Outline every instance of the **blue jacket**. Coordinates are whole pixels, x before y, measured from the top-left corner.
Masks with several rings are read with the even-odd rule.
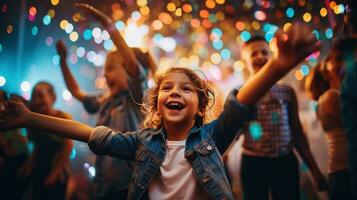
[[[255,111],[253,107],[240,104],[236,99],[237,91],[233,91],[228,97],[223,111],[219,118],[206,125],[200,126],[194,126],[191,130],[186,141],[185,157],[191,164],[195,175],[198,181],[205,190],[210,198],[215,199],[234,199],[221,157],[235,137],[239,129],[243,126],[244,122],[248,121],[252,118]],[[104,154],[134,161],[134,167],[131,182],[129,188],[128,199],[141,199],[146,197],[146,192],[151,180],[159,170],[161,164],[164,160],[166,147],[166,136],[164,128],[158,129],[144,129],[139,131],[123,133],[116,132],[106,127],[100,126],[95,129],[91,135],[88,143],[91,150],[98,154]]]

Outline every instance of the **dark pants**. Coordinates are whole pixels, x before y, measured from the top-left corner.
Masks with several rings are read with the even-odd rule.
[[[27,159],[27,154],[21,154],[19,155],[10,157],[6,157],[4,163],[5,161],[4,167],[0,172],[0,199],[13,200],[20,200],[22,199],[24,194],[28,187],[30,181],[28,177],[24,177],[18,174],[18,171],[22,166]]]
[[[103,200],[126,200],[127,198],[128,193],[128,189],[124,189],[124,190],[112,192],[105,195],[102,199]]]
[[[32,199],[35,200],[50,200],[48,199],[55,200],[65,200],[67,188],[67,178],[63,181],[58,180],[52,185],[48,187],[44,186],[45,179],[46,179],[49,173],[39,174],[34,173],[36,174],[32,176]]]
[[[269,189],[271,189],[271,193],[274,200],[299,200],[299,195],[300,191],[299,184],[299,172],[297,159],[293,153],[276,158],[262,157],[255,157],[251,156],[243,155],[242,160],[242,166],[241,173],[243,190],[243,194],[244,200],[269,200]]]
[[[331,200],[349,200],[353,199],[352,195],[350,179],[349,172],[348,170],[343,170],[335,172],[329,174],[329,185],[330,183],[331,195],[330,193]]]

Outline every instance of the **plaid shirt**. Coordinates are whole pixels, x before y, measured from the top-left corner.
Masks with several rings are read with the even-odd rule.
[[[243,151],[244,154],[253,156],[272,157],[276,157],[290,153],[293,148],[296,134],[302,134],[302,127],[298,115],[298,111],[296,95],[294,91],[291,87],[283,85],[274,85],[270,90],[257,104],[257,119],[246,123],[241,133],[244,134]]]

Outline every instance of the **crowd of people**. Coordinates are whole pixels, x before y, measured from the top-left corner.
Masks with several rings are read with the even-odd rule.
[[[312,28],[296,23],[285,32],[278,30],[275,36],[277,51],[273,53],[264,37],[256,36],[246,41],[242,48],[242,57],[251,75],[243,85],[235,87],[228,95],[222,105],[213,100],[223,98],[215,94],[216,88],[192,69],[174,66],[163,70],[157,69],[152,55],[129,47],[108,16],[87,4],[76,4],[77,8],[86,12],[106,29],[118,51],[108,53],[103,71],[109,93],[92,96],[82,90],[70,70],[67,60],[67,49],[64,41],[58,41],[56,46],[60,59],[60,68],[68,90],[83,106],[88,113],[98,113],[96,128],[71,120],[71,115],[53,107],[56,96],[54,86],[47,82],[40,82],[34,86],[30,100],[26,101],[20,96],[0,91],[0,195],[6,199],[118,199],[245,199],[250,200],[275,199],[301,199],[298,156],[305,163],[310,172],[316,190],[326,192],[331,200],[357,199],[356,122],[356,63],[356,37],[352,32],[335,40],[328,54],[313,70],[305,81],[307,94],[317,103],[316,117],[321,123],[328,146],[328,178],[323,174],[311,152],[310,145],[299,118],[298,97],[292,87],[277,82],[312,53],[319,50],[322,45],[312,32]],[[68,194],[70,172],[69,157],[73,145],[72,139],[88,143],[90,149],[97,154],[95,163],[96,175],[91,188],[85,197]],[[231,176],[227,173],[225,156],[233,143],[237,143],[243,137],[241,169],[242,196],[235,194]],[[154,86],[149,88],[147,84],[149,74],[153,74]],[[31,151],[27,148],[29,141],[34,145]],[[23,135],[24,127],[28,136]]]

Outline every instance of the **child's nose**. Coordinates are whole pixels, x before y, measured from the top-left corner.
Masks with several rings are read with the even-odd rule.
[[[177,88],[173,88],[170,93],[170,96],[175,97],[180,96],[180,92]]]

